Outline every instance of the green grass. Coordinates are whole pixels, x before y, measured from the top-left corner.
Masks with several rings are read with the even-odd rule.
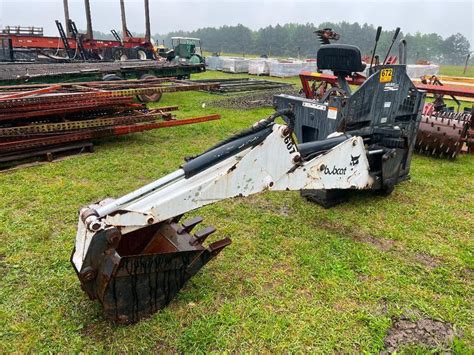
[[[221,109],[221,121],[159,130],[108,140],[97,145],[95,154],[79,156],[62,161],[0,174],[0,352],[18,351],[59,352],[138,352],[255,351],[377,352],[383,350],[383,339],[391,325],[392,318],[407,314],[415,318],[428,317],[454,324],[457,336],[451,350],[460,353],[470,352],[474,347],[474,310],[473,303],[474,157],[465,155],[452,162],[415,155],[412,165],[412,179],[399,185],[389,198],[364,194],[355,197],[348,203],[326,210],[301,198],[297,192],[267,193],[245,199],[228,200],[206,207],[191,215],[203,215],[206,225],[216,225],[218,231],[212,241],[229,235],[234,243],[191,280],[169,307],[136,325],[115,326],[104,320],[98,302],[91,302],[81,290],[69,260],[74,243],[78,208],[106,197],[118,197],[174,170],[183,162],[182,158],[199,152],[271,113],[270,109],[240,111]],[[178,93],[164,96],[163,105],[179,104],[182,117],[218,112],[211,108],[202,108],[202,103],[215,98],[205,93]],[[213,77],[215,73],[206,73],[201,77]]]
[[[440,69],[440,75],[458,76],[469,77],[474,77],[474,65],[473,67],[472,65],[467,67],[466,71],[464,73],[464,66],[441,66]]]

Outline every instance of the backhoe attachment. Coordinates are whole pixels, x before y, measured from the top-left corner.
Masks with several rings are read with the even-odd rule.
[[[395,185],[408,178],[412,153],[419,124],[424,96],[411,85],[403,68],[392,66],[380,69],[354,95],[336,95],[327,101],[316,102],[303,102],[299,107],[293,98],[285,101],[285,108],[245,130],[221,142],[199,155],[189,158],[178,170],[115,200],[105,200],[82,209],[79,215],[75,246],[71,261],[83,288],[91,299],[99,299],[107,318],[119,323],[131,323],[150,315],[166,306],[192,276],[232,242],[227,238],[204,245],[206,240],[216,229],[209,227],[192,232],[203,219],[197,218],[180,222],[183,215],[207,205],[227,199],[244,197],[266,191],[324,191],[373,190],[392,191]],[[320,64],[333,58],[343,58],[334,64],[340,72],[341,84],[345,84],[343,74],[360,68],[360,52],[353,47],[337,46],[323,50]],[[381,77],[381,72],[388,69],[392,78],[389,86]],[[302,109],[310,109],[308,120],[302,120]],[[285,121],[285,125],[274,123],[279,116]],[[298,138],[299,144],[294,143],[294,135]]]
[[[231,242],[228,238],[202,246],[206,239],[216,230],[209,226],[192,234],[193,228],[202,221],[199,217],[180,223],[181,215],[206,205],[230,198],[243,197],[269,190],[279,191],[322,188],[366,189],[371,187],[376,178],[370,175],[367,156],[362,138],[343,135],[320,142],[298,145],[293,144],[291,127],[273,123],[273,117],[221,143],[202,154],[189,160],[179,170],[116,200],[107,200],[83,209],[80,214],[75,247],[71,260],[83,288],[90,298],[100,300],[107,318],[119,323],[129,323],[134,322],[166,306],[189,279]]]

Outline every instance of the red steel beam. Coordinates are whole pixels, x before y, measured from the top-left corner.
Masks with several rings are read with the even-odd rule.
[[[150,95],[156,93],[161,93],[185,91],[205,89],[213,85],[202,84],[198,83],[189,83],[177,81],[171,81],[167,84],[174,84],[172,85],[163,85],[159,83],[155,84],[151,83],[143,87],[139,84],[137,88],[123,89],[122,88],[115,90],[109,87],[109,90],[103,90],[99,91],[91,89],[90,91],[62,91],[60,95],[43,95],[31,96],[15,100],[0,100],[0,111],[3,109],[11,109],[14,107],[37,104],[56,103],[63,105],[68,101],[77,102],[84,100],[103,99],[109,98],[126,97],[132,98],[138,95]]]
[[[448,85],[442,84],[444,85],[433,85],[418,83],[414,85],[420,90],[424,90],[430,93],[435,94],[450,95],[460,97],[470,98],[474,98],[474,88],[463,87]]]
[[[101,138],[109,136],[116,136],[156,129],[173,126],[192,124],[221,119],[219,114],[186,119],[174,120],[145,124],[138,124],[126,125],[109,128],[94,129],[75,133],[65,134],[50,137],[38,138],[7,142],[0,143],[0,154],[5,153],[30,149],[34,149],[54,145],[78,141],[82,141]]]
[[[54,92],[62,87],[61,85],[54,85],[47,87],[29,91],[20,92],[9,95],[1,96],[1,92],[0,95],[0,101],[23,98],[26,97],[31,96],[48,93]]]
[[[117,100],[109,100],[101,102],[80,102],[73,105],[56,108],[33,110],[26,110],[26,112],[17,112],[0,114],[0,121],[35,118],[61,115],[81,112],[94,111],[100,109],[115,110],[119,108],[123,110],[127,108],[136,108],[136,105],[126,100],[120,98]],[[142,107],[140,104],[138,107]]]
[[[413,83],[417,89],[427,91],[428,93],[437,94],[457,96],[459,97],[474,98],[474,88],[470,88],[448,85],[431,85],[419,83]],[[317,81],[319,82],[324,81],[337,86],[337,77],[333,75],[304,71],[300,73],[300,77],[306,97],[312,99],[314,99],[309,81]],[[345,78],[350,85],[361,85],[367,78],[359,74],[359,76]]]
[[[114,127],[114,135],[122,135],[160,128],[171,127],[192,124],[210,121],[217,120],[221,118],[219,114],[210,115],[192,118],[172,120],[160,122],[141,124],[134,125],[128,126],[118,126]]]

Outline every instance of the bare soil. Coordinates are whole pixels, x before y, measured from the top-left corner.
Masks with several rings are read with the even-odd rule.
[[[448,349],[454,338],[454,332],[452,324],[425,318],[414,322],[408,319],[401,318],[395,321],[389,330],[387,335],[384,340],[386,351],[391,352],[397,351],[401,348],[408,346],[420,346],[427,347],[431,349]]]

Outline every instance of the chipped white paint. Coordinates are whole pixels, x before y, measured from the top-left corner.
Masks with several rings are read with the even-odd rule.
[[[150,224],[150,217],[154,224],[212,203],[237,196],[247,196],[267,190],[336,189],[361,189],[370,187],[372,183],[369,173],[369,166],[362,138],[354,137],[347,140],[327,152],[299,165],[293,163],[300,154],[289,138],[284,136],[283,132],[286,127],[274,124],[272,133],[260,144],[239,153],[187,179],[183,178],[180,170],[104,206],[100,207],[101,212],[108,210],[108,214],[99,219],[103,228],[120,227],[123,234],[142,228]],[[73,258],[76,267],[79,271],[94,233],[88,230],[80,218],[76,240],[76,251]],[[120,209],[120,213],[112,213]]]

